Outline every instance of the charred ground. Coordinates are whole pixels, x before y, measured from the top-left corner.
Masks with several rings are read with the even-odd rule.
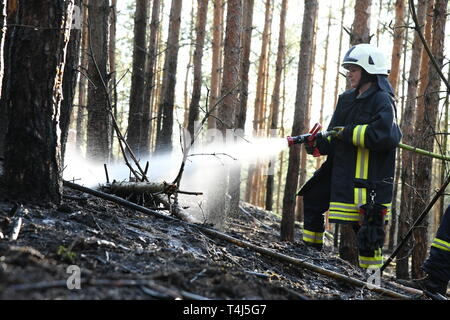
[[[116,204],[65,187],[63,204],[59,206],[32,204],[20,204],[18,210],[13,210],[18,204],[0,196],[0,229],[4,236],[0,243],[0,299],[6,299],[196,299],[334,299],[387,299],[383,295],[271,258],[202,233],[198,229],[177,220],[170,221],[124,208]],[[329,243],[321,253],[304,246],[301,242],[289,243],[279,241],[279,219],[272,214],[248,204],[243,204],[242,216],[228,219],[226,233],[234,237],[314,264],[364,281],[368,276],[337,257]],[[81,270],[81,290],[68,290],[66,283],[69,275],[66,268],[71,265],[77,265]],[[18,239],[13,241],[7,239],[19,214],[23,222]],[[296,239],[301,239],[301,229],[296,226]]]

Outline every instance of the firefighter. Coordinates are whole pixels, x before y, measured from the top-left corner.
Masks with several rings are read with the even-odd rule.
[[[445,296],[450,278],[450,206],[446,209],[436,235],[431,245],[429,257],[424,263],[422,267],[427,274],[425,278],[418,281],[418,286],[423,290],[427,290],[428,292],[441,294]]]
[[[359,266],[363,268],[379,268],[383,264],[381,251],[384,239],[384,225],[390,212],[394,177],[396,148],[401,140],[401,132],[396,122],[396,112],[393,89],[387,78],[388,70],[384,54],[375,46],[368,44],[359,44],[349,49],[343,60],[342,65],[347,71],[347,78],[352,88],[340,95],[333,115],[327,130],[333,130],[339,133],[324,139],[316,139],[313,146],[304,145],[308,154],[312,154],[314,149],[318,149],[321,155],[327,155],[326,161],[303,186],[297,195],[303,196],[304,210],[304,228],[303,239],[304,243],[321,250],[323,244],[324,222],[324,214],[328,209],[330,222],[335,223],[350,224],[357,235],[359,255]]]

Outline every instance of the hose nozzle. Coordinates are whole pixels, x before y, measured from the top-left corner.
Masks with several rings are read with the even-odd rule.
[[[288,136],[287,138],[288,146],[290,147],[296,144],[301,144],[306,142],[307,140],[311,135],[312,134],[308,133],[306,134],[295,136]]]

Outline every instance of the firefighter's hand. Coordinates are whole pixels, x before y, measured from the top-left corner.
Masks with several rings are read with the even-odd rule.
[[[314,150],[317,146],[317,143],[315,139],[312,144],[311,146],[309,143],[304,143],[305,149],[307,153],[308,154],[312,155],[314,151]]]
[[[335,126],[337,127],[333,127],[333,131],[335,131],[334,137],[339,138],[337,139],[342,139],[343,133],[345,127],[341,126]]]

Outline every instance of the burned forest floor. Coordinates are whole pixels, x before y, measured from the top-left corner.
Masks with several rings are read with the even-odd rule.
[[[0,299],[62,299],[67,300],[116,299],[124,300],[185,299],[304,300],[308,299],[333,300],[368,300],[393,299],[385,295],[261,254],[207,234],[194,226],[175,219],[164,219],[125,208],[117,204],[64,187],[64,200],[61,205],[19,204],[8,201],[0,189],[0,285]],[[367,281],[367,274],[340,259],[334,251],[331,240],[327,237],[324,250],[320,252],[305,246],[301,241],[301,228],[297,225],[295,229],[296,243],[280,242],[280,219],[271,213],[242,202],[240,215],[235,218],[228,218],[224,232],[230,236],[362,281]],[[20,230],[16,230],[17,240],[9,239],[20,219],[22,223]],[[383,282],[382,286],[406,295],[404,291]]]

